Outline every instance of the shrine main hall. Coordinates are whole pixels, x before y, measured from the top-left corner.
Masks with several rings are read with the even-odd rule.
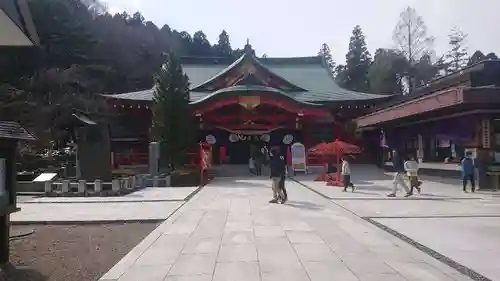
[[[307,149],[320,142],[338,139],[355,142],[355,133],[356,127],[351,120],[370,112],[375,105],[390,98],[392,96],[350,91],[342,88],[337,85],[331,72],[322,56],[279,58],[258,58],[248,43],[242,56],[235,60],[213,57],[195,58],[189,57],[181,58],[182,67],[190,81],[190,105],[199,127],[198,140],[209,142],[213,147],[213,155],[214,163],[218,163],[221,149],[227,154],[228,163],[235,164],[248,163],[251,146],[288,146],[300,141]],[[111,126],[112,146],[116,155],[133,151],[138,153],[146,152],[150,139],[151,111],[154,89],[148,89],[143,91],[106,95],[108,104],[119,112],[119,120]]]

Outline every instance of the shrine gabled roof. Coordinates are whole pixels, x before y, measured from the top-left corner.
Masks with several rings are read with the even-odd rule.
[[[17,122],[9,121],[0,121],[0,138],[19,140],[35,140],[35,137],[32,135],[18,123]]]
[[[288,95],[300,102],[325,103],[329,102],[352,101],[366,101],[384,99],[390,97],[387,95],[383,95],[351,91],[340,87],[336,83],[331,73],[324,65],[323,58],[319,56],[307,57],[277,58],[257,58],[254,55],[250,58],[260,67],[267,69],[270,73],[287,82],[292,86],[290,91],[286,91]],[[213,93],[199,87],[209,83],[218,77],[222,76],[244,60],[248,59],[249,54],[245,54],[233,63],[228,62],[227,59],[217,58],[181,58],[183,69],[189,79],[191,86],[190,98],[192,102],[196,102],[212,94]],[[149,101],[147,100],[152,100],[154,89],[111,95],[106,96],[121,99]]]
[[[263,86],[249,85],[239,85],[221,89],[214,92],[206,96],[190,103],[193,105],[195,105],[203,103],[208,100],[211,100],[224,98],[238,96],[244,96],[248,93],[252,94],[257,92],[260,93],[264,93],[267,95],[271,95],[277,98],[283,98],[291,102],[301,106],[312,107],[320,107],[323,105],[314,103],[303,101],[298,100],[293,96],[285,92],[275,88]]]
[[[0,0],[0,28],[1,26],[0,34],[0,46],[30,46],[39,45],[39,39],[33,22],[28,4],[26,0]]]

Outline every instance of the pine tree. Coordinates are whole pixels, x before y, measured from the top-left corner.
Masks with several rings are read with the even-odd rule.
[[[227,58],[230,58],[232,54],[232,48],[231,48],[229,36],[225,29],[223,30],[219,36],[218,43],[214,47],[216,56]]]
[[[369,91],[369,85],[368,74],[371,63],[371,56],[368,50],[361,27],[358,24],[353,30],[349,45],[349,50],[346,56],[345,77],[345,87],[352,90],[359,91]]]
[[[455,72],[461,69],[466,66],[468,61],[468,57],[467,48],[464,46],[467,35],[457,28],[454,28],[449,35],[449,43],[452,49],[445,55],[447,66],[447,73]]]
[[[155,140],[160,142],[160,146],[162,157],[166,160],[166,164],[174,169],[180,165],[184,164],[186,159],[186,153],[193,149],[195,144],[195,129],[193,120],[189,106],[189,83],[187,75],[183,71],[180,62],[174,54],[169,53],[167,59],[155,77],[155,86],[153,112],[152,132]]]
[[[331,51],[328,45],[329,44],[323,43],[319,52],[319,56],[323,57],[324,61],[325,61],[326,65],[333,75],[333,73],[335,73],[336,64],[335,63],[333,60],[331,53]]]

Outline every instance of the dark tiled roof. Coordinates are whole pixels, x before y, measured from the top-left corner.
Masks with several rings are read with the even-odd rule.
[[[18,26],[34,45],[39,45],[39,38],[36,31],[35,26],[32,19],[28,4],[26,0],[0,0],[0,9],[9,17],[12,22]]]
[[[331,74],[323,65],[322,58],[318,56],[312,57],[272,58],[255,58],[257,62],[265,67],[275,74],[291,83],[305,90],[306,91],[290,92],[289,94],[299,101],[306,102],[322,102],[375,100],[387,98],[387,95],[382,95],[351,91],[342,88],[337,85]],[[180,59],[183,64],[183,69],[189,78],[191,85],[191,89],[195,88],[228,70],[231,65],[235,65],[241,58],[228,65],[227,60],[216,58],[191,58],[189,59]],[[140,100],[144,101],[148,100],[152,100],[154,89],[113,95],[107,95],[115,98],[122,99]],[[209,95],[211,93],[191,91],[191,100],[195,101]]]
[[[318,107],[322,105],[304,101],[298,100],[295,96],[275,88],[265,86],[247,85],[239,85],[237,86],[233,86],[221,89],[207,95],[202,98],[195,101],[191,102],[191,104],[198,104],[203,102],[209,99],[215,98],[222,95],[227,96],[233,94],[239,95],[244,95],[249,92],[252,93],[259,92],[282,97],[290,100],[291,102],[299,104],[303,106]]]
[[[0,121],[0,138],[14,139],[19,140],[34,140],[36,139],[19,124],[17,122],[9,121]]]

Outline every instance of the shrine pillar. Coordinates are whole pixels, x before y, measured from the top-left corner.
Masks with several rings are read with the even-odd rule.
[[[423,138],[421,134],[418,134],[417,138],[417,159],[419,163],[423,163],[424,157],[423,142]]]
[[[307,151],[307,148],[308,150],[310,144],[309,135],[309,124],[306,122],[304,122],[302,126],[302,136],[303,144]]]

